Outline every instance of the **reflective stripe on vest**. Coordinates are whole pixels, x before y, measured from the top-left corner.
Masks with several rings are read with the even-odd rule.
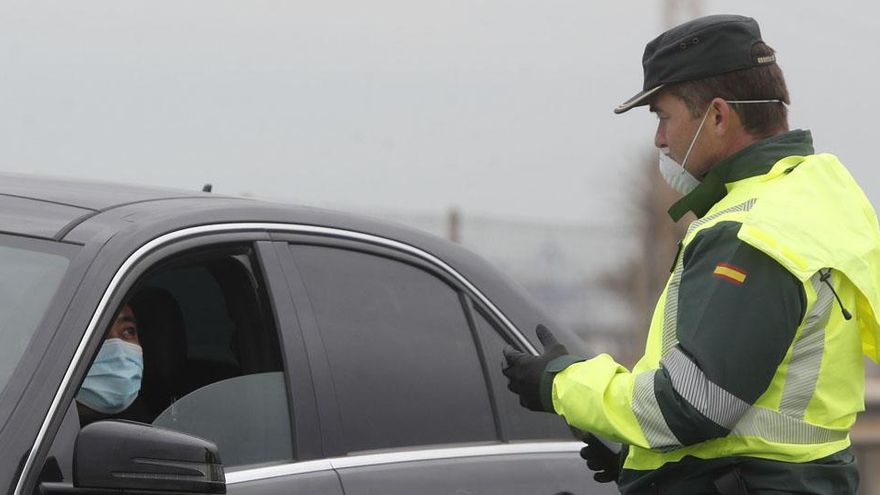
[[[727,429],[735,436],[757,436],[772,442],[803,445],[824,443],[846,439],[847,432],[822,428],[802,421],[808,406],[816,390],[824,348],[825,331],[833,306],[834,297],[830,287],[820,280],[821,272],[814,275],[810,282],[816,294],[816,299],[805,321],[803,329],[793,344],[779,412],[765,408],[750,405],[712,382],[688,356],[677,347],[677,329],[678,291],[683,270],[683,256],[681,252],[668,286],[665,302],[660,366],[668,372],[674,390],[685,400],[707,418]],[[666,423],[655,395],[655,376],[660,368],[639,373],[635,378],[632,407],[638,422],[651,448],[661,451],[668,451],[683,447]],[[693,222],[689,228],[686,238],[703,226],[726,214],[751,210],[756,201],[753,199]]]
[[[803,445],[824,443],[842,440],[847,437],[848,432],[828,429],[816,426],[803,421],[808,405],[816,390],[825,343],[825,329],[833,309],[834,296],[830,287],[821,280],[821,271],[811,278],[810,282],[816,293],[816,299],[807,317],[803,330],[793,344],[791,359],[790,359],[779,412],[760,407],[750,407],[732,430],[731,435],[746,436],[757,436],[773,442]]]
[[[813,309],[807,319],[805,327],[797,340],[793,345],[792,356],[788,366],[787,378],[783,391],[780,407],[780,412],[788,416],[803,420],[808,403],[815,391],[824,349],[825,331],[834,303],[834,296],[829,286],[820,280],[821,273],[818,273],[810,280],[817,296]]]
[[[635,378],[632,405],[633,410],[644,435],[651,448],[663,451],[672,450],[681,446],[681,444],[670,429],[663,416],[656,398],[654,384],[656,369],[638,374]]]

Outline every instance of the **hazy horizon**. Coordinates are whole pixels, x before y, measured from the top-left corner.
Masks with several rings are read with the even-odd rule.
[[[468,214],[549,222],[625,222],[647,159],[651,161],[654,117],[642,109],[615,117],[611,108],[641,89],[641,55],[645,43],[662,31],[661,2],[646,0],[596,4],[571,0],[538,3],[519,0],[408,2],[402,0],[305,2],[259,1],[112,2],[108,0],[51,3],[17,0],[0,3],[0,149],[0,170],[195,189],[211,182],[217,192],[349,209],[440,212],[454,205]],[[866,120],[878,102],[868,96],[877,71],[880,34],[872,27],[874,4],[743,0],[731,11],[757,17],[767,42],[776,48],[792,94],[791,128],[812,128],[818,149],[838,153],[875,202],[880,201],[880,182],[869,155],[873,141]],[[728,4],[707,0],[703,13],[728,12]]]

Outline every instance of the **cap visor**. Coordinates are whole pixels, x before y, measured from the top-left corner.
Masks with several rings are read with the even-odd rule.
[[[640,92],[614,109],[614,114],[621,114],[637,106],[641,106],[649,103],[647,100],[665,85],[661,84],[653,88]]]

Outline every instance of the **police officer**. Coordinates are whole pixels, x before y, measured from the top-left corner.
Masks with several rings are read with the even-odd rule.
[[[645,46],[643,90],[614,110],[618,114],[646,104],[659,120],[655,137],[663,178],[684,196],[668,210],[675,221],[689,211],[697,215],[680,244],[673,271],[655,309],[643,357],[630,372],[605,354],[588,359],[569,355],[546,328],[537,329],[545,351],[536,357],[507,349],[505,373],[524,407],[560,414],[571,426],[624,443],[620,464],[594,441],[582,453],[600,480],[615,480],[625,494],[658,493],[856,493],[859,478],[848,433],[864,403],[863,353],[877,362],[880,350],[880,234],[874,209],[836,156],[816,153],[808,130],[789,130],[787,119],[788,90],[772,49],[763,42],[756,21],[743,16],[717,15],[696,19],[665,32]]]

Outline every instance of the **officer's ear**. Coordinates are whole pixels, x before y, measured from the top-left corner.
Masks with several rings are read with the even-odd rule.
[[[738,115],[727,101],[722,98],[717,97],[711,100],[707,125],[710,131],[718,137],[723,137],[741,126]]]

